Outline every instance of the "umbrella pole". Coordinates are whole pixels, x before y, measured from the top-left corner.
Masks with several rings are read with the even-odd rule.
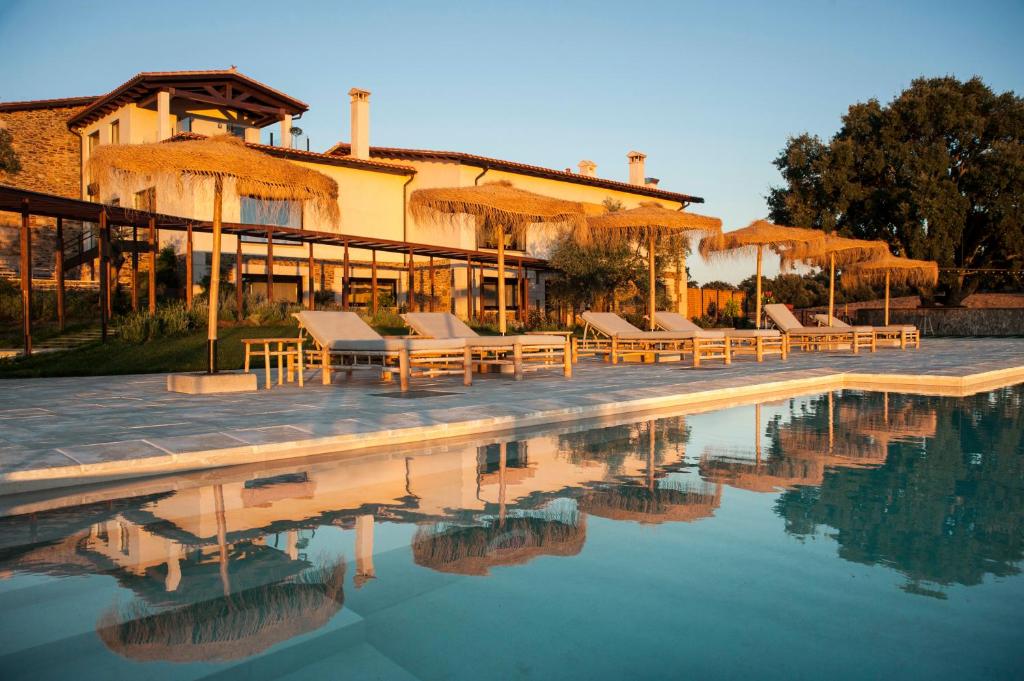
[[[652,229],[648,235],[649,285],[648,318],[648,326],[651,331],[655,330],[656,291],[655,251],[655,235]]]
[[[756,305],[755,328],[761,329],[762,301],[762,266],[763,246],[758,244],[757,249],[756,276]]]
[[[828,318],[828,322],[827,326],[833,326],[834,304],[835,265],[835,255],[833,252],[830,256],[830,274],[829,297]]]
[[[506,314],[505,285],[505,260],[504,256],[505,246],[505,230],[503,226],[498,230],[497,249],[497,269],[498,267],[497,282],[498,312],[499,331],[501,335],[505,335],[507,331]]]
[[[761,404],[757,403],[755,406],[755,450],[756,464],[759,466],[761,462],[761,457],[762,453],[761,446]]]
[[[887,270],[885,274],[885,307],[884,326],[889,326],[890,320],[889,310],[890,304],[890,274]]]
[[[679,290],[678,313],[686,317],[688,316],[688,278],[686,272],[686,257],[684,252],[679,258],[677,264],[678,271],[677,274],[680,278],[681,285]]]
[[[218,176],[215,180],[213,215],[212,254],[208,308],[208,374],[217,373],[217,330],[221,248],[222,212],[222,196],[223,192],[222,179]]]

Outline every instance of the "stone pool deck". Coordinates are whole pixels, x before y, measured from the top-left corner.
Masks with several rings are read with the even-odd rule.
[[[537,372],[518,383],[507,376],[481,375],[467,388],[455,376],[414,383],[411,394],[403,397],[396,386],[378,382],[373,372],[337,373],[332,386],[322,386],[318,374],[301,389],[292,383],[253,393],[199,396],[167,393],[165,375],[8,380],[0,383],[0,494],[86,484],[108,480],[345,451],[687,405],[702,408],[844,387],[960,395],[1024,381],[1024,339],[925,339],[920,350],[881,349],[876,353],[794,353],[785,363],[773,357],[760,364],[745,356],[728,367],[713,361],[697,370],[685,363],[608,365],[588,358],[576,365],[574,379],[566,380],[557,372]]]

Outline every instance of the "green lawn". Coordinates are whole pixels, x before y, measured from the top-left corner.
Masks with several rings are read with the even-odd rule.
[[[201,331],[190,335],[171,338],[162,338],[139,345],[128,344],[114,337],[105,343],[91,343],[66,352],[38,354],[26,359],[0,360],[0,378],[19,378],[61,376],[74,376],[197,371],[206,369],[206,332]],[[243,366],[244,352],[240,339],[259,337],[298,337],[297,326],[283,323],[275,326],[239,326],[220,329],[218,352],[219,367],[223,369],[237,369]]]

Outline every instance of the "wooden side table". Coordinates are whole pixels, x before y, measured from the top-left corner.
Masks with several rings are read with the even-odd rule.
[[[299,387],[304,387],[303,366],[303,348],[304,338],[250,338],[242,339],[245,349],[244,372],[250,373],[250,362],[252,357],[263,357],[265,364],[265,386],[268,390],[272,388],[271,377],[271,362],[273,357],[277,357],[278,369],[278,385],[283,385],[284,381],[293,382],[296,373]]]

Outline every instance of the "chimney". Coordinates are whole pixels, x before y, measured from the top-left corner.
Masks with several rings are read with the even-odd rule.
[[[593,161],[587,160],[581,160],[578,164],[579,170],[579,174],[590,177],[596,177],[596,173],[597,165]]]
[[[353,87],[349,92],[351,100],[351,142],[350,156],[361,159],[369,159],[369,100],[371,92]]]
[[[637,151],[630,151],[627,156],[629,161],[629,184],[642,186],[645,185],[645,163],[646,155]]]

